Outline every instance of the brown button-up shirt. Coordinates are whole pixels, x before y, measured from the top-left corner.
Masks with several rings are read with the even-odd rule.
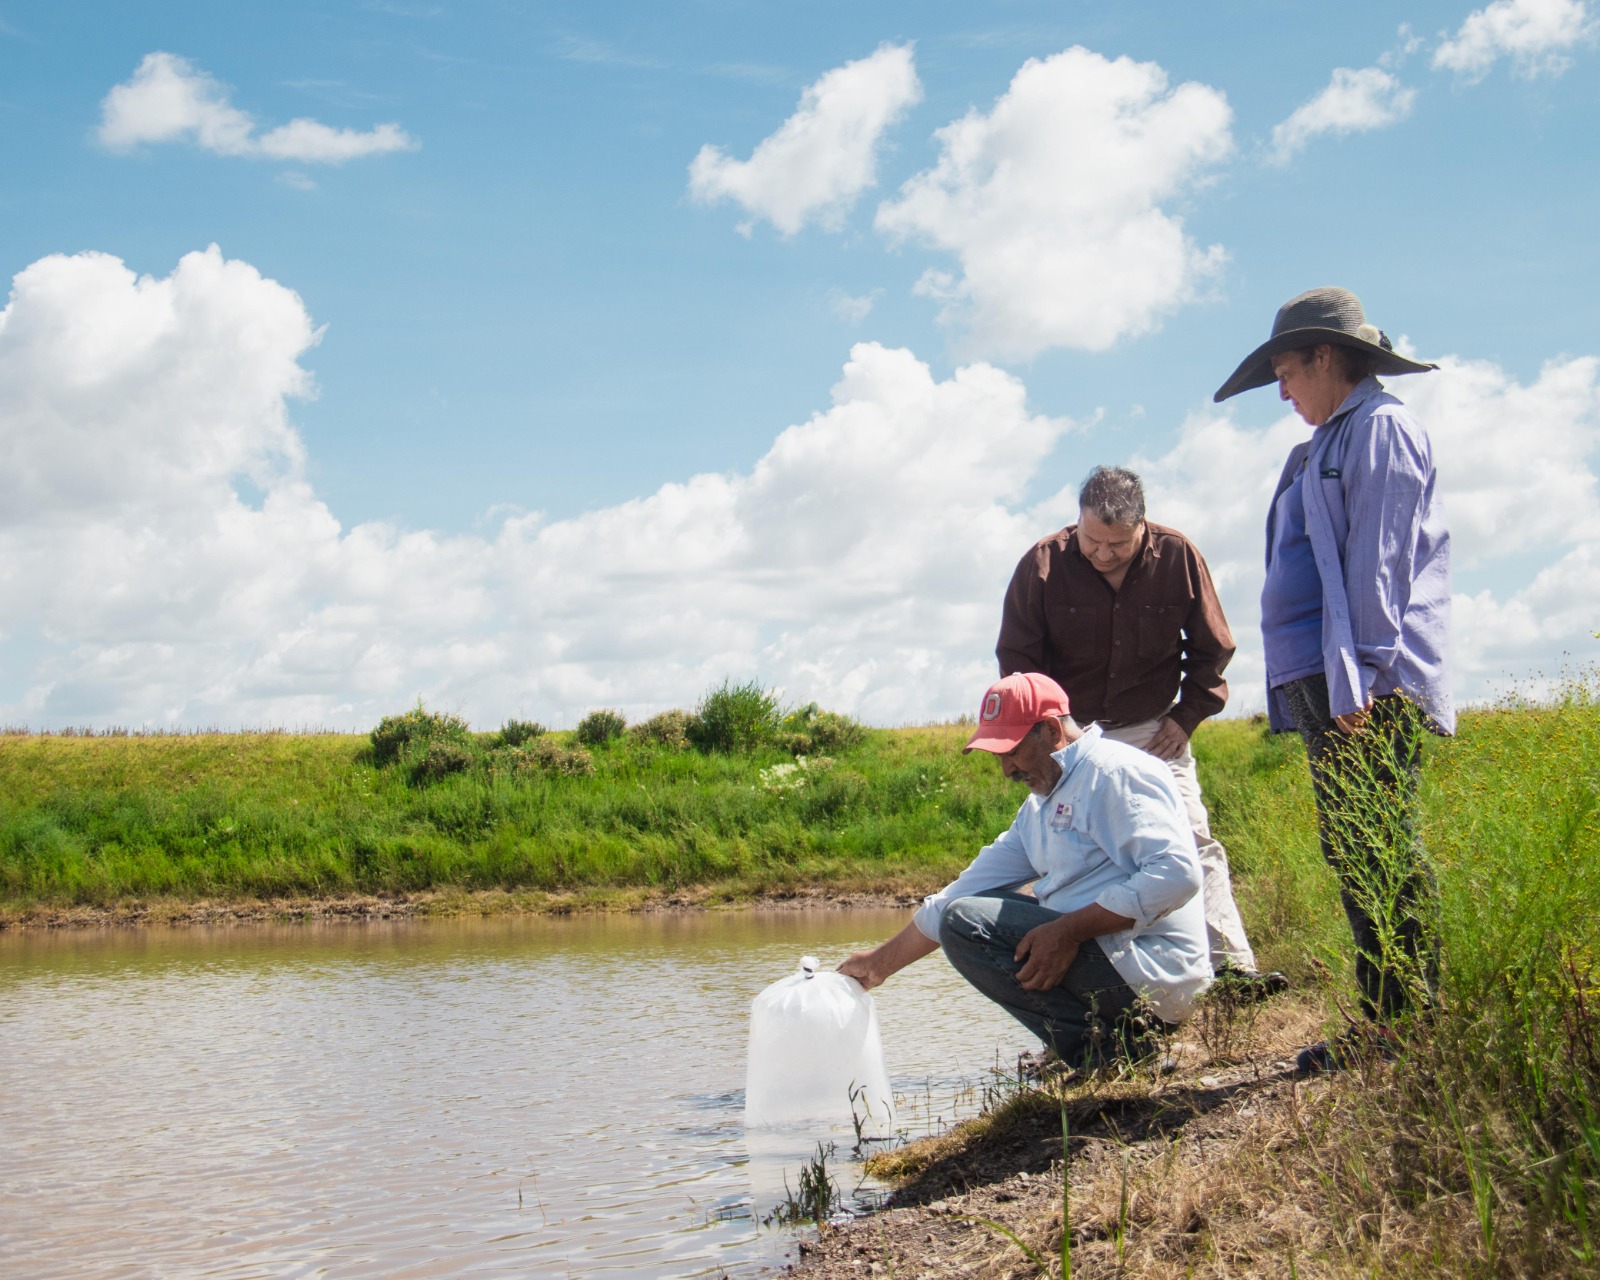
[[[1234,643],[1207,566],[1197,549],[1179,532],[1147,521],[1144,541],[1117,591],[1080,551],[1074,524],[1040,541],[1020,560],[1005,598],[997,651],[1001,675],[1037,670],[1053,677],[1066,691],[1077,722],[1134,723],[1167,714],[1190,736],[1201,721],[1223,709],[1228,691],[1222,673],[1234,652]]]

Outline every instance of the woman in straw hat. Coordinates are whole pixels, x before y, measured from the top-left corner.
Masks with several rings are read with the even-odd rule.
[[[1414,828],[1416,786],[1424,729],[1448,735],[1455,725],[1445,669],[1450,594],[1448,541],[1428,437],[1406,408],[1374,377],[1436,369],[1397,354],[1384,333],[1366,321],[1359,298],[1343,288],[1318,288],[1294,297],[1278,311],[1269,340],[1251,352],[1215,394],[1215,401],[1276,382],[1280,394],[1313,429],[1311,438],[1292,449],[1268,513],[1262,624],[1271,728],[1299,731],[1307,747],[1324,855],[1337,873],[1357,952],[1356,971],[1366,1022],[1299,1055],[1303,1072],[1346,1066],[1364,1051],[1392,1054],[1395,1021],[1427,1001],[1431,963],[1420,915],[1432,893]]]

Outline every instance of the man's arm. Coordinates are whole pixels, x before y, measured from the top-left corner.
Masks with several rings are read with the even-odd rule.
[[[929,896],[900,933],[876,947],[852,955],[839,966],[839,971],[860,981],[869,990],[899,970],[939,948],[937,933],[944,906],[955,898],[1001,889],[1013,888],[1036,880],[1039,874],[1028,859],[1026,847],[1014,824],[981,850],[961,874],[937,893]]]
[[[1015,570],[1003,602],[1002,616],[996,651],[1001,676],[1022,672],[1042,671],[1045,667],[1047,638],[1042,599],[1043,584],[1040,572],[1040,557],[1046,553],[1042,547],[1036,545],[1022,557]]]
[[[838,966],[838,971],[857,980],[864,989],[870,990],[901,969],[938,949],[940,943],[929,938],[911,921],[893,937],[873,948],[853,954]]]
[[[1026,990],[1043,991],[1054,989],[1063,979],[1085,940],[1132,928],[1135,922],[1132,918],[1114,913],[1096,903],[1063,915],[1053,921],[1030,930],[1020,941],[1013,958],[1024,964],[1017,974],[1018,983]]]
[[[1168,760],[1178,755],[1201,721],[1220,712],[1226,704],[1228,686],[1222,674],[1235,652],[1234,642],[1208,567],[1199,550],[1185,540],[1187,565],[1194,591],[1184,626],[1184,652],[1178,702],[1166,718],[1167,723],[1147,747],[1152,753]],[[1172,730],[1183,736],[1174,746]],[[1169,755],[1159,748],[1171,749]]]
[[[1086,834],[1128,875],[1124,880],[1106,886],[1096,897],[1096,903],[1110,912],[1132,920],[1131,927],[1146,928],[1192,898],[1202,887],[1202,872],[1186,813],[1171,776],[1165,769],[1120,767],[1105,771],[1081,813]]]

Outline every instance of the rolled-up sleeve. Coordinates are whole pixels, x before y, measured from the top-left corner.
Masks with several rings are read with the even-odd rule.
[[[1112,858],[1129,872],[1127,878],[1102,890],[1095,901],[1105,909],[1133,920],[1135,929],[1143,929],[1189,901],[1201,888],[1201,871],[1191,829],[1175,794],[1162,791],[1161,780],[1124,772],[1117,775],[1116,786],[1099,788],[1091,821],[1096,836]]]
[[[959,898],[1018,887],[1035,881],[1040,875],[1028,856],[1026,845],[1015,823],[981,851],[957,878],[936,893],[926,897],[913,916],[913,921],[924,936],[938,942],[940,921],[946,906]]]

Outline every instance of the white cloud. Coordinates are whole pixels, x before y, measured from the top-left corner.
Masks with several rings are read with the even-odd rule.
[[[1488,701],[1517,677],[1560,671],[1564,652],[1600,659],[1600,647],[1589,634],[1600,625],[1594,581],[1600,562],[1593,549],[1600,544],[1600,357],[1584,356],[1549,361],[1527,385],[1492,363],[1444,356],[1439,373],[1394,378],[1386,384],[1411,408],[1430,435],[1451,537],[1455,598],[1453,670],[1458,699]],[[1310,430],[1292,413],[1262,431],[1245,430],[1224,410],[1207,408],[1188,419],[1170,451],[1129,463],[1145,477],[1150,518],[1183,530],[1200,546],[1212,569],[1240,650],[1229,672],[1234,711],[1264,706],[1258,626],[1265,516],[1285,456]]]
[[[311,488],[289,406],[315,390],[300,361],[319,334],[296,294],[214,249],[186,256],[167,278],[139,277],[109,255],[49,256],[19,274],[0,322],[0,723],[366,726],[422,696],[490,728],[512,714],[569,724],[594,706],[621,706],[632,716],[692,701],[726,675],[759,680],[883,724],[962,712],[991,676],[1000,594],[1022,550],[1074,507],[1070,490],[1031,509],[1022,500],[1071,424],[1030,413],[1020,379],[981,363],[939,381],[909,351],[855,346],[827,407],[781,433],[749,472],[699,475],[626,503],[558,521],[513,511],[487,523],[487,535],[449,537],[375,522],[344,528]],[[1394,380],[1433,436],[1458,562],[1457,685],[1463,697],[1486,698],[1511,675],[1558,670],[1564,650],[1593,654],[1599,542],[1600,356],[1553,359],[1527,384],[1489,363],[1446,358],[1442,372]],[[1290,415],[1257,432],[1210,408],[1185,423],[1173,448],[1132,462],[1146,477],[1152,517],[1189,532],[1210,560],[1241,646],[1232,674],[1235,711],[1261,705],[1257,611],[1264,512],[1283,457],[1307,429]]]
[[[1424,46],[1425,42],[1422,37],[1416,35],[1409,23],[1402,23],[1397,30],[1397,43],[1378,57],[1377,64],[1384,69],[1392,71],[1397,69]]]
[[[690,165],[690,194],[705,204],[731,198],[754,217],[768,220],[784,235],[793,235],[812,220],[827,229],[837,229],[861,192],[875,183],[877,155],[884,132],[921,99],[921,87],[915,72],[912,45],[883,45],[870,56],[831,70],[805,89],[795,113],[757,146],[748,161],[734,159],[712,144],[704,145]]]
[[[858,324],[866,319],[883,293],[883,289],[874,289],[863,295],[851,295],[839,289],[830,290],[828,301],[830,309],[837,318],[852,324]]]
[[[143,144],[186,140],[213,154],[335,164],[368,155],[415,149],[420,145],[395,123],[384,123],[367,132],[336,128],[302,117],[258,135],[254,118],[231,105],[226,87],[179,56],[159,51],[146,55],[128,82],[114,86],[104,98],[98,137],[102,145],[114,150],[129,150]]]
[[[1548,554],[1550,549],[1600,541],[1600,497],[1594,463],[1600,448],[1600,358],[1587,356],[1547,361],[1536,380],[1524,386],[1492,362],[1442,358],[1440,373],[1396,379],[1394,387],[1428,427],[1448,500],[1454,565],[1459,569],[1475,570],[1500,557]]]
[[[1335,68],[1328,86],[1274,128],[1272,135],[1274,162],[1285,163],[1317,136],[1330,133],[1341,135],[1383,128],[1404,118],[1410,113],[1416,92],[1404,86],[1390,73],[1377,67],[1359,69]]]
[[[1518,73],[1530,77],[1542,74],[1559,74],[1570,65],[1569,51],[1593,37],[1595,29],[1585,0],[1498,0],[1468,16],[1454,36],[1443,41],[1433,55],[1432,66],[1452,71],[1473,82],[1484,77],[1500,57],[1511,57]]]
[[[1037,532],[1016,499],[1068,424],[1030,414],[1017,379],[980,364],[938,382],[910,353],[864,344],[855,348],[826,410],[781,433],[749,474],[704,474],[625,504],[559,522],[511,514],[487,536],[450,538],[373,523],[344,529],[310,488],[287,404],[313,390],[298,361],[317,334],[295,294],[214,250],[188,255],[166,279],[139,278],[108,255],[45,258],[18,275],[0,334],[0,636],[37,637],[43,656],[0,642],[0,722],[240,724],[368,724],[422,695],[489,725],[512,713],[570,723],[592,706],[621,705],[632,714],[687,703],[730,672],[887,723],[964,709],[990,675],[996,603],[1016,557]]]
[[[968,327],[971,351],[1024,360],[1054,346],[1104,351],[1122,337],[1150,332],[1217,274],[1226,255],[1219,245],[1202,250],[1185,232],[1181,218],[1165,207],[1204,181],[1208,170],[1232,152],[1231,110],[1220,91],[1192,82],[1171,89],[1161,67],[1073,48],[1043,60],[1028,60],[987,115],[975,109],[937,132],[942,149],[937,165],[905,182],[897,199],[880,206],[875,225],[893,240],[918,242],[957,255],[961,273],[929,270],[918,291],[945,303],[942,319]]]

